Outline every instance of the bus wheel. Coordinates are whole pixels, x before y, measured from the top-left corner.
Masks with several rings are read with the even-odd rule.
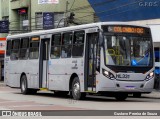
[[[116,100],[119,101],[123,101],[127,99],[128,95],[127,93],[117,93],[115,96]]]
[[[24,94],[28,94],[29,93],[29,89],[26,87],[28,87],[27,83],[27,79],[26,75],[23,75],[21,78],[21,85],[20,83],[21,89],[21,93]]]
[[[140,98],[141,97],[141,93],[133,93],[133,97]]]
[[[74,98],[72,99],[79,100],[84,99],[86,95],[86,93],[81,93],[80,90],[80,85],[79,78],[77,77],[75,77],[72,83],[72,87],[71,96]]]

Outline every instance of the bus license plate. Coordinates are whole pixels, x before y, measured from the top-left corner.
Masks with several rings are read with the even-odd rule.
[[[135,88],[135,86],[126,86],[125,88],[129,90],[134,90]]]

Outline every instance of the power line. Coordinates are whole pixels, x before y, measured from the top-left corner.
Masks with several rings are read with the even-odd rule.
[[[130,9],[120,12],[112,14],[106,15],[102,15],[105,16],[112,16],[116,15],[127,12],[128,11],[130,11],[134,9],[137,9],[139,7],[135,7],[131,9]],[[126,17],[126,16],[125,15],[125,17]]]
[[[132,11],[131,10],[139,8],[139,6],[131,9],[130,9],[120,12],[114,14],[106,15],[103,16],[114,16],[115,15],[124,13],[128,11]],[[126,18],[128,16],[122,16],[124,17],[120,17],[122,18]],[[160,0],[159,0],[156,2],[160,2]]]
[[[98,14],[104,13],[109,11],[111,11],[119,8],[125,7],[133,4],[136,4],[137,2],[140,2],[145,0],[140,0],[136,2],[132,2],[133,3],[125,4],[118,7],[116,7],[108,10],[104,10],[104,11],[98,12]],[[120,14],[132,10],[132,9],[126,10],[126,11],[119,12],[114,14],[104,15],[103,16],[113,16],[114,15]],[[77,19],[77,20],[88,16],[90,16],[95,14],[84,15],[86,16],[78,17],[78,18],[76,18],[75,20]],[[105,5],[103,4],[104,2],[100,2],[100,3],[98,3],[98,5]],[[32,19],[36,19],[36,18],[42,18],[42,17],[36,17]],[[80,20],[79,21],[81,21],[81,23],[85,23],[87,21],[83,22]],[[38,25],[34,25],[31,27],[38,26]],[[110,2],[115,0],[110,0]],[[36,21],[31,23],[36,23]],[[137,9],[137,7],[133,9]],[[82,8],[82,7],[79,7],[79,8]],[[107,1],[108,3],[109,1]],[[76,8],[77,10],[78,8]],[[105,1],[106,2],[106,1]],[[96,4],[97,4],[97,3]],[[96,7],[97,7],[97,6]],[[18,21],[19,22],[19,21]]]
[[[74,0],[71,6],[69,12],[71,10],[75,2],[75,0]]]
[[[69,10],[68,12],[72,12],[80,10],[84,9],[82,10],[90,8],[92,6],[90,5],[85,5],[87,6],[83,6]],[[104,5],[110,2],[117,1],[115,0],[106,0],[108,1],[100,2],[96,3],[92,5],[93,6],[97,6],[95,7],[99,6]]]
[[[70,9],[71,10],[66,11],[68,12],[73,11],[77,11],[83,9],[83,10],[91,7],[90,5],[88,5],[76,8],[72,9],[73,6],[75,2],[75,0],[74,0],[72,5]],[[106,0],[108,1],[100,2],[96,3],[92,5],[93,6],[98,6],[103,5],[110,2],[117,1],[115,0]],[[19,20],[15,21],[10,21],[10,23],[15,22],[19,22]],[[33,17],[31,19],[41,18],[43,17],[35,17],[33,18]],[[83,13],[82,11],[81,13]],[[79,13],[80,13],[80,12],[79,11]]]
[[[69,11],[66,12],[68,12],[72,10],[72,11],[75,10],[73,11],[79,10],[83,8],[83,9],[91,7],[90,5],[77,8],[73,9],[72,8],[75,2],[75,0],[74,0],[71,7]],[[10,21],[10,26],[13,26],[15,25],[13,24],[17,25],[15,24],[21,23],[24,21],[22,20],[18,20],[16,21]],[[94,4],[95,5],[103,5],[104,3],[108,3],[110,1],[115,1],[113,0],[107,0],[109,1],[101,2]],[[15,28],[20,27],[22,28],[24,26],[20,25],[19,26],[15,27],[17,26],[13,27],[9,27],[11,28]],[[32,19],[43,18],[41,17],[36,17],[34,18],[30,18]],[[39,26],[41,25],[33,25],[30,27],[34,27]],[[35,22],[37,21],[33,22],[31,23],[37,23]],[[57,21],[53,22],[56,23],[56,22]],[[13,25],[11,25],[11,24],[12,24]]]
[[[138,0],[140,1],[129,3],[130,4],[125,4],[118,7],[112,8],[108,10],[100,11],[102,12],[97,12],[97,14],[105,13],[106,12],[115,10],[119,8],[125,7],[130,5],[135,4],[141,1],[145,1],[143,0]],[[81,17],[76,18],[79,19],[90,16],[95,15],[93,14],[89,14]]]

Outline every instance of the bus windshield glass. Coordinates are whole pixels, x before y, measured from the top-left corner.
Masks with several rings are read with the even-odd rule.
[[[105,57],[106,65],[124,66],[136,66],[134,67],[143,66],[152,66],[152,59],[153,61],[152,55],[153,57],[152,51],[152,47],[151,38],[147,37],[138,36],[130,35],[126,35],[120,34],[122,35],[104,35],[104,41],[105,53]]]

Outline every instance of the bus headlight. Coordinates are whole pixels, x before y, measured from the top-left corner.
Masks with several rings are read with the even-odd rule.
[[[102,70],[103,74],[103,75],[112,80],[115,80],[116,79],[114,75],[110,72],[104,69],[102,69],[103,71]]]
[[[148,81],[154,77],[154,72],[152,72],[147,75],[145,80]]]

